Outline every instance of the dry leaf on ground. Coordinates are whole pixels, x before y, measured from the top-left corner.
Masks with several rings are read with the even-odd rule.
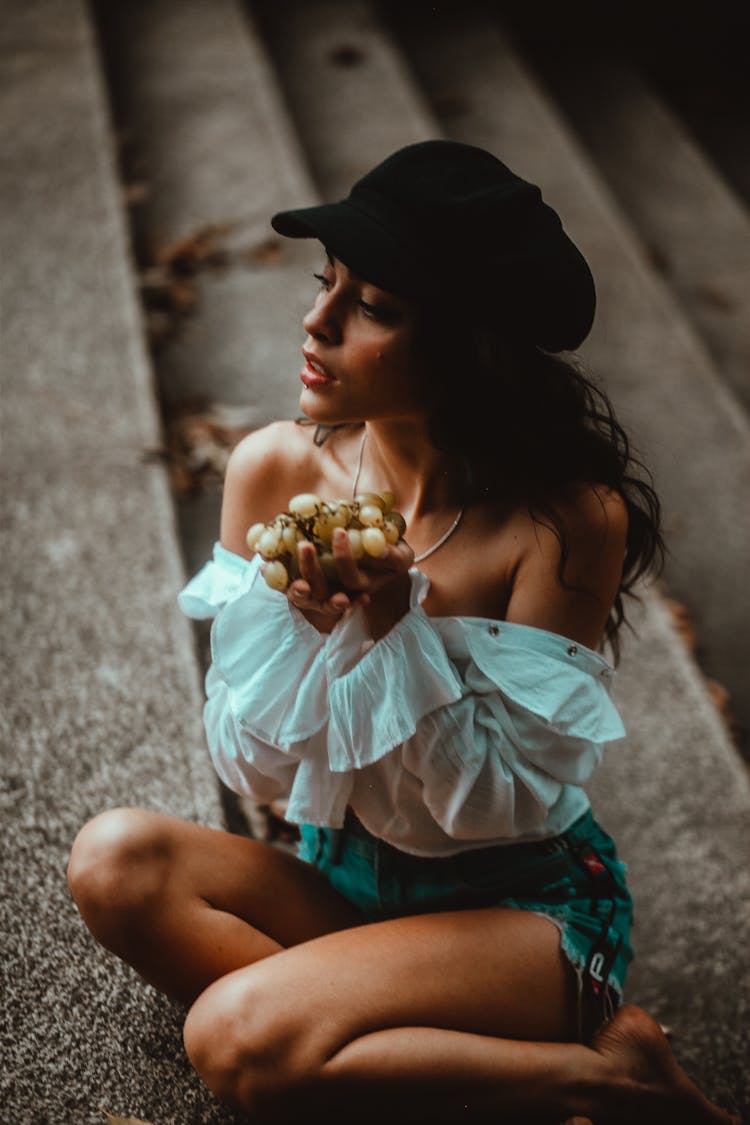
[[[229,264],[231,256],[221,240],[234,229],[232,223],[207,225],[174,243],[162,244],[152,238],[147,240],[141,252],[140,284],[142,301],[146,312],[146,324],[152,351],[158,351],[175,335],[182,320],[193,312],[197,304],[196,276],[200,271],[225,269]]]
[[[100,1107],[100,1111],[112,1125],[152,1125],[152,1123],[147,1122],[142,1119],[131,1117],[124,1117],[112,1114]]]
[[[247,422],[253,412],[251,407],[223,407],[218,404],[186,401],[176,406],[165,420],[166,440],[166,455],[172,487],[178,495],[189,495],[207,488],[221,486],[229,456],[233,448],[253,427]]]

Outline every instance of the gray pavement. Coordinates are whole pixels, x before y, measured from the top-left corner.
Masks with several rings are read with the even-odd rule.
[[[180,1013],[89,940],[66,890],[65,869],[71,841],[84,821],[108,805],[139,804],[207,823],[222,823],[216,784],[206,758],[200,721],[201,689],[190,630],[177,611],[173,597],[183,578],[164,470],[143,457],[160,439],[149,364],[143,348],[105,104],[86,8],[76,0],[38,2],[5,13],[1,234],[3,271],[3,618],[2,799],[4,838],[0,929],[2,933],[3,1017],[0,1027],[0,1118],[15,1125],[61,1125],[103,1122],[99,1106],[156,1120],[162,1125],[225,1121],[179,1052]]]
[[[298,369],[300,340],[298,326],[311,284],[304,265],[312,261],[309,246],[281,242],[268,225],[273,210],[315,201],[315,192],[251,17],[237,0],[221,0],[208,4],[110,0],[101,8],[108,23],[114,67],[123,75],[117,98],[132,135],[133,160],[149,194],[134,214],[137,236],[166,247],[211,225],[231,227],[219,243],[228,252],[227,268],[198,276],[197,285],[201,316],[186,318],[181,331],[159,354],[158,377],[161,400],[169,407],[189,397],[247,406],[247,422],[256,428],[296,407],[295,385],[285,374]],[[271,239],[276,251],[265,252]]]
[[[192,639],[173,602],[183,578],[174,515],[162,468],[142,454],[160,443],[151,367],[144,351],[106,113],[86,10],[74,0],[36,0],[5,25],[11,94],[3,106],[2,251],[6,263],[3,420],[6,473],[6,563],[3,580],[7,666],[3,739],[8,767],[3,798],[8,841],[2,901],[6,995],[0,1100],[14,1125],[101,1121],[97,1106],[164,1125],[231,1121],[192,1077],[180,1045],[180,1014],[87,938],[66,893],[63,876],[68,846],[80,822],[104,805],[135,802],[219,825],[222,811],[202,743],[199,672]],[[627,642],[616,690],[630,736],[610,751],[592,793],[596,807],[629,864],[638,915],[629,999],[646,1003],[673,1031],[677,1055],[708,1091],[735,1110],[750,1111],[745,1070],[750,989],[747,970],[750,797],[747,776],[655,591],[634,615],[638,638]],[[121,60],[130,76],[133,125],[155,184],[138,221],[159,225],[167,239],[183,237],[197,224],[238,218],[229,315],[207,276],[189,332],[159,364],[160,385],[168,371],[173,401],[198,392],[258,409],[257,421],[296,413],[296,371],[307,262],[282,256],[265,271],[240,268],[241,249],[263,238],[261,212],[316,195],[284,107],[297,104],[273,37],[283,95],[253,26],[243,23],[235,6],[155,2],[118,6]],[[287,8],[288,49],[300,73],[340,44],[358,46],[378,74],[390,76],[358,139],[308,164],[325,193],[348,166],[370,164],[370,145],[439,134],[404,61],[365,6],[341,4],[342,22],[311,37],[304,17]],[[607,272],[614,258],[602,249],[611,238],[629,263],[624,225],[566,138],[510,52],[496,50],[509,101],[503,142],[534,154],[534,133],[542,129],[548,158],[535,166],[567,215],[570,183],[587,192],[580,209],[605,209],[596,240],[580,212],[573,217]],[[317,83],[307,91],[305,151],[338,108],[330,93],[315,103]],[[196,506],[204,516],[182,545],[196,559],[214,536],[215,497]],[[332,78],[344,103],[358,105],[367,85],[357,67],[339,66]],[[645,344],[637,333],[619,334],[613,316],[606,327],[629,352],[626,374]],[[226,177],[215,135],[235,138]],[[254,207],[243,213],[236,181],[247,175]],[[196,150],[205,152],[213,174],[191,175]],[[215,379],[209,359],[231,356]],[[496,94],[487,95],[488,120],[496,121]],[[266,170],[241,166],[243,152]],[[212,112],[202,115],[204,81]],[[337,6],[327,2],[325,20],[335,19]]]
[[[564,97],[564,109],[572,118],[597,167],[638,233],[655,267],[678,296],[684,312],[706,342],[717,367],[747,412],[750,412],[750,286],[750,213],[680,120],[658,98],[636,71],[623,62],[604,57],[584,60],[568,57],[554,87],[555,97]]]

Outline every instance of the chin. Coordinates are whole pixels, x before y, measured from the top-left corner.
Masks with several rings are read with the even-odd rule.
[[[350,416],[339,411],[331,404],[324,401],[321,396],[309,391],[305,388],[301,394],[299,402],[299,410],[310,420],[323,425],[332,426],[347,424],[359,423],[363,420],[360,415]]]

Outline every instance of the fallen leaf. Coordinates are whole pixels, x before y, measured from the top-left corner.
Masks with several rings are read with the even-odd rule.
[[[231,450],[253,427],[240,424],[243,417],[249,418],[250,407],[237,407],[234,414],[216,411],[203,401],[194,400],[179,404],[165,419],[166,441],[166,459],[173,489],[179,495],[189,495],[208,488],[221,486]]]
[[[106,1110],[100,1107],[100,1112],[114,1125],[152,1125],[152,1124],[141,1119],[130,1116],[131,1117],[124,1117],[117,1115],[113,1115]]]
[[[719,312],[728,313],[734,311],[735,303],[732,298],[728,293],[717,286],[704,285],[694,287],[695,294],[703,304],[710,307]]]
[[[275,264],[283,255],[284,247],[280,239],[271,237],[245,249],[241,253],[241,257],[247,265],[252,266],[258,264],[265,266]]]
[[[700,651],[700,641],[694,617],[689,607],[674,597],[665,597],[664,601],[678,635],[693,656],[697,656]],[[716,680],[703,675],[707,692],[722,720],[729,736],[736,745],[740,745],[741,729],[733,711],[731,697],[727,688]]]
[[[675,598],[666,598],[665,603],[679,636],[691,652],[695,652],[698,643],[697,632],[693,616],[687,605]]]
[[[145,201],[149,195],[149,187],[147,183],[143,182],[132,182],[125,185],[123,189],[123,200],[126,206],[130,207],[135,206]]]

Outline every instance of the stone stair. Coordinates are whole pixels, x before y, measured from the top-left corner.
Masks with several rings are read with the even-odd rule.
[[[0,1098],[15,1125],[102,1121],[98,1107],[168,1125],[233,1121],[194,1080],[180,1047],[179,1013],[86,938],[63,884],[67,850],[78,825],[103,806],[139,803],[217,825],[234,816],[213,779],[201,738],[199,656],[174,603],[174,593],[209,553],[218,525],[219,491],[171,501],[164,466],[152,453],[164,446],[158,407],[169,420],[188,400],[232,406],[250,429],[296,412],[300,323],[318,253],[310,244],[279,243],[267,223],[274,209],[341,195],[362,171],[401,144],[443,134],[485,145],[543,186],[591,261],[600,289],[600,317],[583,357],[604,379],[665,495],[671,548],[670,588],[696,608],[707,665],[713,674],[750,665],[742,645],[747,542],[740,518],[748,481],[748,425],[737,388],[725,383],[718,345],[645,253],[670,226],[626,204],[612,184],[623,182],[592,140],[615,96],[603,96],[598,123],[573,129],[572,95],[553,100],[488,6],[411,21],[406,6],[332,0],[265,0],[245,6],[233,0],[104,0],[91,11],[78,0],[32,0],[4,20],[2,51],[11,90],[0,116],[7,137],[1,199],[5,297],[6,565],[3,576],[10,649],[4,727],[9,858],[3,900],[7,1010]],[[629,865],[639,915],[629,995],[674,1029],[674,1050],[707,1091],[736,1112],[746,1111],[750,992],[745,952],[750,934],[749,793],[747,770],[709,699],[701,672],[679,638],[659,592],[651,589],[634,613],[635,638],[627,637],[617,692],[630,737],[607,757],[591,796]],[[123,179],[145,190],[128,215],[138,261],[208,229],[218,232],[222,266],[194,277],[195,309],[149,359],[101,65],[105,68],[115,129],[126,140]],[[724,205],[711,196],[706,219],[719,224]]]

